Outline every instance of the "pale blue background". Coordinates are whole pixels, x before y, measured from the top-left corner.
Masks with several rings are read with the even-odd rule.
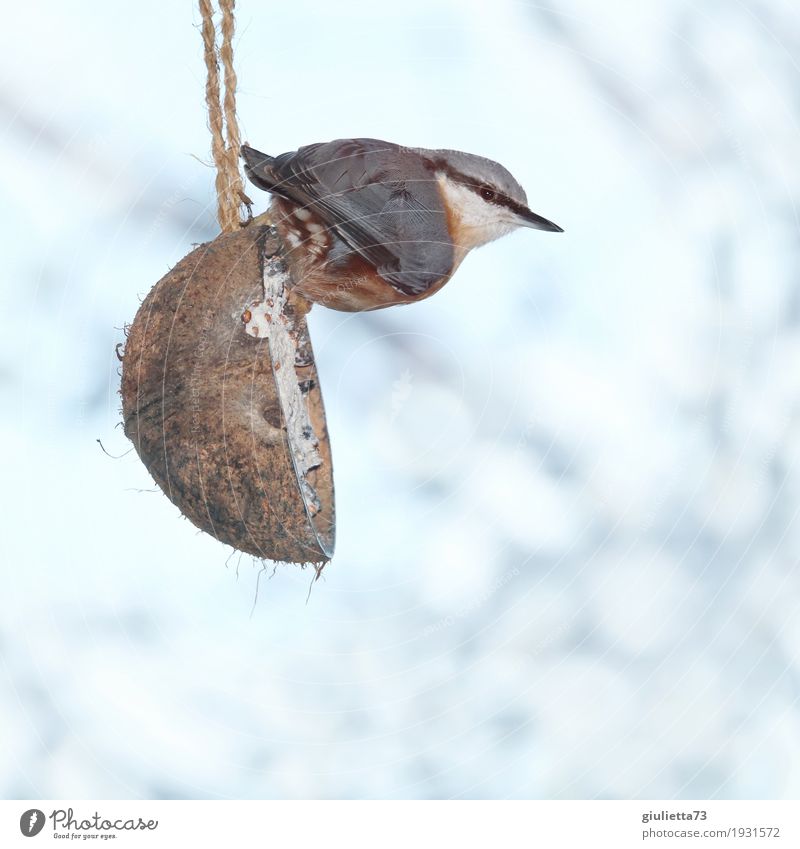
[[[116,345],[147,289],[192,246],[214,235],[213,172],[197,159],[209,160],[198,15],[191,3],[16,5],[0,34],[0,218],[3,264],[0,339],[0,432],[3,451],[0,611],[0,795],[7,797],[797,797],[800,792],[800,523],[800,256],[796,202],[800,193],[800,18],[793,2],[435,2],[239,3],[236,54],[242,136],[270,153],[341,136],[369,135],[413,145],[461,148],[502,160],[526,186],[533,209],[563,225],[565,235],[520,232],[472,255],[446,290],[420,305],[355,317],[315,308],[311,321],[335,453],[339,532],[337,556],[306,604],[310,574],[286,567],[263,575],[252,615],[259,566],[197,532],[153,486],[134,453],[110,460],[130,447],[120,429]]]

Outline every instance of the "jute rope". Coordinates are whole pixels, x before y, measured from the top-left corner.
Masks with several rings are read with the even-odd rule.
[[[214,12],[211,0],[198,0],[202,21],[202,34],[207,75],[206,84],[206,102],[208,110],[208,122],[212,137],[212,153],[217,170],[215,182],[218,202],[217,215],[222,232],[227,232],[239,229],[243,224],[242,207],[246,207],[248,218],[250,202],[245,194],[239,165],[240,135],[236,114],[236,94],[237,78],[233,65],[234,6],[236,0],[220,0],[222,43],[218,52],[216,44],[216,30],[213,18]],[[224,98],[221,97],[219,67],[220,59],[224,70]]]

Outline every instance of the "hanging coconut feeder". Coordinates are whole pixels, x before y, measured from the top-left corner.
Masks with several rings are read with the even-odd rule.
[[[238,231],[226,233],[192,251],[155,285],[141,305],[129,330],[122,367],[122,399],[125,432],[160,488],[190,521],[217,539],[255,557],[322,566],[332,558],[336,536],[332,461],[322,396],[305,318],[308,304],[291,292],[291,280],[282,257],[283,245],[266,214]]]
[[[125,432],[162,490],[195,525],[238,550],[273,560],[315,564],[320,569],[333,555],[335,536],[333,473],[323,402],[306,322],[310,300],[344,311],[370,310],[423,300],[447,283],[467,252],[520,226],[560,233],[561,228],[529,209],[524,190],[501,164],[465,152],[404,147],[380,140],[355,138],[310,145],[273,157],[241,143],[235,113],[236,76],[232,64],[233,0],[220,0],[222,44],[218,52],[211,0],[199,0],[207,75],[206,95],[215,164],[220,236],[190,253],[154,287],[139,309],[129,333],[123,365],[122,394]],[[272,195],[272,213],[242,222],[241,205],[250,206],[241,186],[240,152],[252,183]],[[225,95],[220,97],[220,65],[224,69]]]

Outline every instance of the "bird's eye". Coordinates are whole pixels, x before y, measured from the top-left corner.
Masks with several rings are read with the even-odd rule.
[[[490,201],[494,200],[496,196],[496,192],[492,189],[486,186],[484,186],[480,189],[480,193],[483,199]]]

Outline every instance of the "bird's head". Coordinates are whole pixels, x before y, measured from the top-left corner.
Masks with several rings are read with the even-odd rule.
[[[467,250],[495,240],[520,227],[524,227],[553,232],[563,232],[562,228],[530,210],[525,192],[522,187],[508,170],[497,162],[474,155],[456,151],[437,150],[426,152],[436,173],[442,196],[452,222],[456,241]]]

